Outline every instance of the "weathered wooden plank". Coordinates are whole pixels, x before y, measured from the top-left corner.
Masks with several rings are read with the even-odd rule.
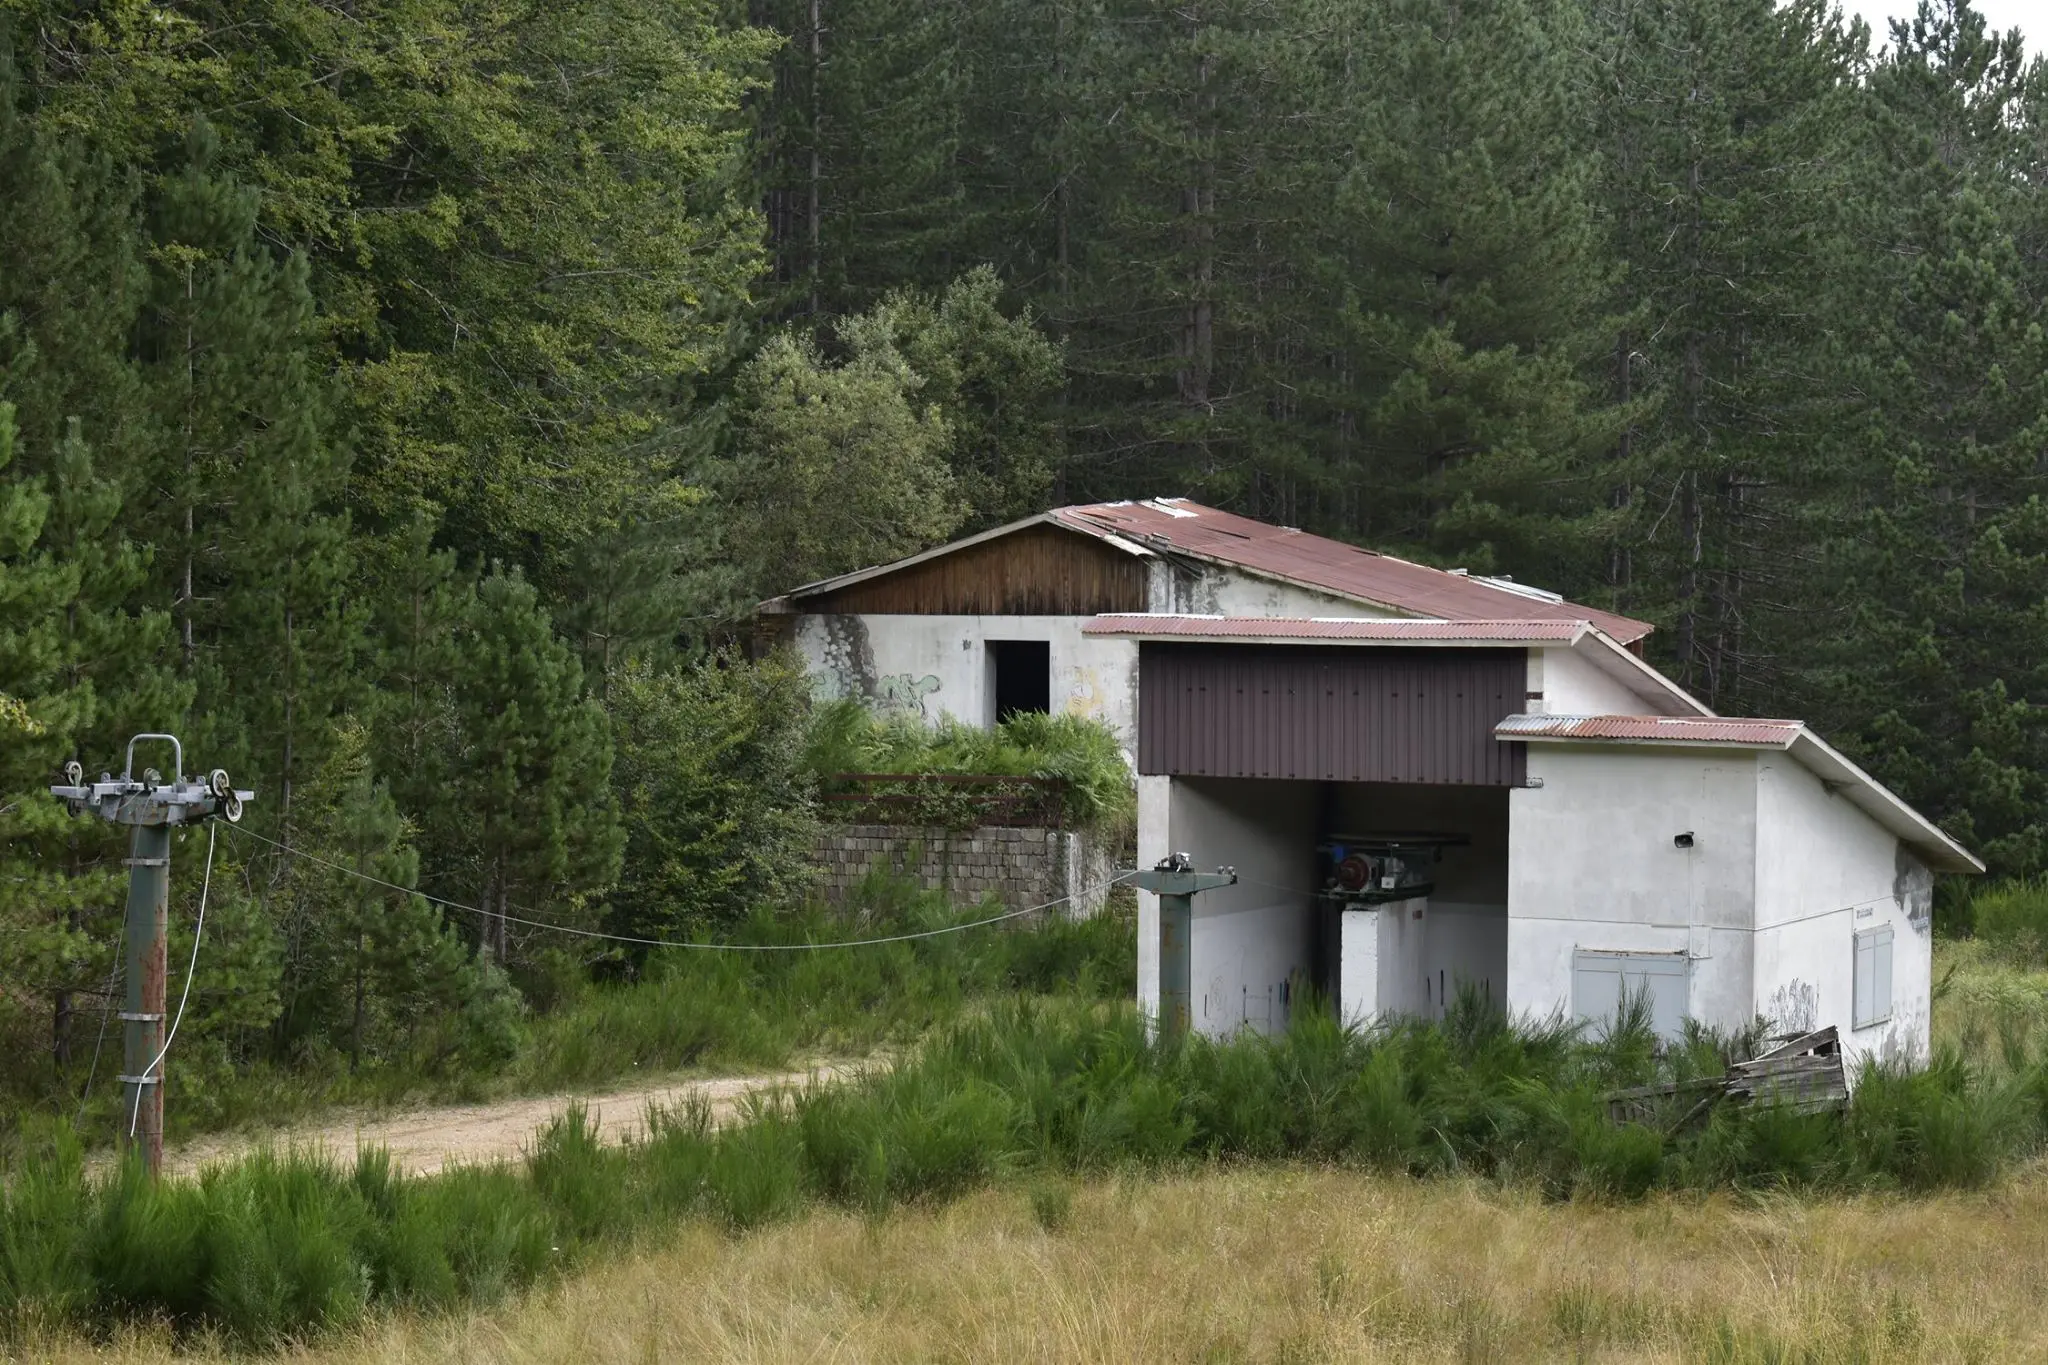
[[[1617,1090],[1606,1096],[1610,1121],[1647,1123],[1660,1115],[1659,1101],[1700,1094],[1701,1098],[1664,1131],[1674,1134],[1706,1113],[1723,1098],[1742,1104],[1764,1103],[1808,1114],[1838,1109],[1847,1104],[1848,1090],[1837,1029],[1832,1026],[1782,1040],[1757,1058],[1731,1064],[1724,1076]]]
[[[1076,616],[1145,611],[1148,605],[1148,569],[1146,560],[1083,534],[1040,524],[828,592],[791,600],[798,611],[867,614]]]

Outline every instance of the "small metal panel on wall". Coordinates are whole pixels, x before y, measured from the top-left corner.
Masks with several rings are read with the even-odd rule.
[[[1520,711],[1526,699],[1526,651],[1518,649],[1424,649],[1143,643],[1140,654],[1139,769],[1144,774],[1516,787],[1526,781],[1525,745],[1495,739],[1492,729],[1505,717]]]

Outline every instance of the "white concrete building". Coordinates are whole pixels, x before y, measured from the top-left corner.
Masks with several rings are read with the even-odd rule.
[[[1138,773],[1140,865],[1184,850],[1199,867],[1234,866],[1240,883],[1196,900],[1188,1012],[1210,1034],[1283,1028],[1307,986],[1359,1020],[1387,1012],[1438,1015],[1461,988],[1481,992],[1516,1014],[1611,1018],[1625,991],[1646,998],[1659,1031],[1674,1035],[1685,1017],[1728,1029],[1763,1015],[1784,1030],[1837,1024],[1850,1055],[1927,1047],[1933,873],[1982,871],[1974,857],[1795,720],[1722,720],[1639,657],[1649,626],[1510,582],[1438,570],[1173,499],[1063,508],[901,561],[797,589],[762,606],[763,631],[799,647],[827,693],[862,696],[888,709],[985,725],[1016,709],[1100,716],[1120,735]],[[1138,999],[1160,1008],[1157,906],[1141,895]]]

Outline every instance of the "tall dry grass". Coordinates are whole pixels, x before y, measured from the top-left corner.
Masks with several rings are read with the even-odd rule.
[[[500,1300],[692,1221],[738,1233],[834,1207],[874,1221],[1024,1179],[1038,1220],[1053,1229],[1074,1217],[1066,1183],[1087,1175],[1233,1170],[1248,1160],[1340,1163],[1355,1169],[1490,1184],[1589,1203],[1683,1191],[1800,1192],[1809,1196],[1988,1189],[2043,1150],[2048,1126],[2048,1060],[2028,1052],[2015,1073],[1993,1076],[1952,1056],[1919,1073],[1872,1067],[1842,1115],[1724,1105],[1700,1126],[1613,1124],[1601,1096],[1608,1088],[1715,1063],[1740,1040],[1701,1038],[1660,1057],[1640,1008],[1590,1038],[1560,1023],[1512,1024],[1471,998],[1441,1021],[1359,1033],[1317,1016],[1270,1040],[1155,1042],[1129,1007],[1017,1003],[936,1034],[897,1068],[758,1105],[747,1123],[715,1132],[702,1111],[657,1116],[645,1141],[606,1149],[578,1110],[547,1127],[522,1164],[401,1181],[374,1151],[348,1169],[305,1157],[259,1157],[209,1170],[198,1182],[147,1183],[132,1166],[95,1181],[64,1137],[9,1172],[0,1197],[0,1328],[163,1321],[259,1348],[350,1328],[390,1311],[447,1312]]]
[[[311,1365],[422,1365],[426,1362],[736,1361],[1531,1361],[1897,1362],[2048,1360],[2048,1172],[2032,1171],[1985,1193],[1839,1199],[1658,1197],[1632,1204],[1545,1201],[1530,1191],[1465,1181],[1419,1182],[1318,1168],[1215,1169],[1177,1178],[1112,1177],[1075,1187],[1063,1219],[1046,1220],[1043,1192],[1012,1184],[878,1219],[834,1210],[735,1239],[701,1225],[678,1229],[670,1240],[528,1295],[503,1312],[389,1319],[289,1356]],[[142,1365],[175,1357],[167,1335],[143,1329],[91,1347],[72,1339],[28,1342],[36,1360]],[[230,1359],[189,1343],[180,1360]]]
[[[1937,996],[1933,1010],[1934,1043],[1989,1068],[2018,1069],[2027,1057],[2041,1053],[2048,1042],[2048,971],[2015,957],[2002,943],[1981,938],[1940,942],[1935,948],[1934,970]]]

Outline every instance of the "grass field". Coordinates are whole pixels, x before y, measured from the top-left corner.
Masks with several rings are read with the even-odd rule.
[[[427,1362],[740,1361],[1647,1361],[1774,1362],[1997,1361],[2048,1359],[2048,1172],[2024,1172],[1989,1192],[1913,1198],[1656,1197],[1640,1203],[1546,1202],[1527,1190],[1459,1180],[1421,1181],[1300,1167],[1248,1167],[1161,1178],[1111,1177],[1069,1187],[1008,1185],[878,1219],[832,1210],[736,1238],[694,1223],[495,1312],[389,1318],[291,1355],[312,1365],[423,1365]],[[89,1347],[75,1339],[23,1341],[18,1360],[142,1362],[233,1358],[147,1328]]]
[[[1933,963],[1937,992],[1933,1013],[1935,1044],[1988,1065],[2009,1067],[2048,1038],[2048,970],[2016,964],[2010,956],[1979,940],[1937,941]]]
[[[268,1346],[323,1360],[1178,1358],[1205,1360],[1639,1358],[1781,1361],[2048,1358],[2048,1010],[2048,976],[1965,944],[1942,950],[1938,1064],[1924,1073],[1872,1072],[1841,1118],[1725,1108],[1685,1133],[1609,1124],[1599,1097],[1609,1087],[1716,1065],[1707,1038],[1659,1057],[1640,1024],[1585,1033],[1478,1013],[1359,1038],[1312,1022],[1278,1039],[1157,1048],[1125,1005],[1021,1000],[956,1017],[891,1070],[762,1108],[747,1126],[716,1133],[701,1113],[669,1115],[633,1148],[601,1149],[580,1114],[550,1128],[525,1162],[403,1182],[374,1157],[349,1170],[302,1159],[257,1158],[164,1186],[82,1179],[74,1158],[11,1170],[0,1220],[0,1354],[59,1360],[87,1352],[74,1338],[38,1336],[37,1322],[107,1333],[111,1359]]]
[[[702,1076],[778,1070],[822,1058],[856,1058],[912,1043],[936,1028],[1021,994],[1106,999],[1127,995],[1135,975],[1134,904],[1118,896],[1113,913],[1078,922],[1054,917],[1032,928],[981,929],[858,949],[729,953],[677,950],[649,955],[629,982],[590,983],[579,973],[521,1025],[520,1051],[506,1065],[490,1070],[385,1065],[351,1073],[345,1057],[329,1053],[303,1057],[290,1067],[266,1063],[232,1067],[173,1057],[169,1131],[174,1140],[225,1130],[257,1132],[339,1108],[368,1111],[542,1094],[666,1076]],[[1000,912],[1000,905],[958,905],[897,878],[877,874],[844,913],[761,914],[719,936],[736,943],[818,943],[938,929]],[[4,1161],[27,1120],[79,1113],[79,1133],[96,1146],[116,1132],[120,1090],[103,1062],[89,1105],[79,1106],[76,1077],[63,1086],[0,1083],[0,1161]]]

